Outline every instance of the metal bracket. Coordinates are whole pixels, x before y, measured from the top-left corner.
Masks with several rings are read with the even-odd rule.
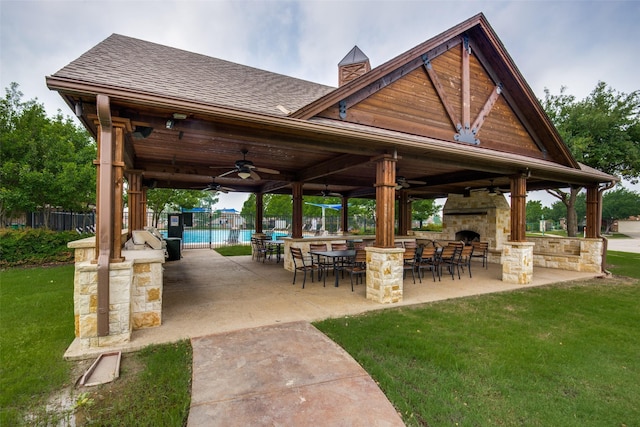
[[[421,56],[424,65],[427,69],[431,69],[432,66],[430,61],[426,53]]]
[[[459,133],[454,135],[454,140],[458,142],[462,142],[467,143],[474,145],[480,145],[480,140],[476,138],[476,130],[470,130],[467,126],[463,129],[459,129]]]
[[[342,120],[346,119],[347,113],[347,105],[345,100],[341,100],[340,102],[339,100],[339,115]]]
[[[463,37],[463,41],[464,49],[468,51],[469,54],[471,54],[471,50],[469,38],[467,34],[464,34]]]

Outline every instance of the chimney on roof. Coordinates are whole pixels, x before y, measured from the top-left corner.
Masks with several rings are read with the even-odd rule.
[[[357,78],[371,70],[369,59],[356,45],[338,64],[339,72],[339,87]]]

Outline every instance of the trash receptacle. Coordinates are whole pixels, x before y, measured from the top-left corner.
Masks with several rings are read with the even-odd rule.
[[[181,260],[181,238],[176,238],[170,237],[165,239],[166,243],[167,252],[169,261],[177,260]]]

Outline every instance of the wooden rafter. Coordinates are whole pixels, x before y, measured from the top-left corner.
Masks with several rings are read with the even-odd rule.
[[[425,58],[425,63],[424,65],[427,73],[432,82],[438,96],[443,105],[454,128],[459,129],[461,128],[461,123],[456,114],[453,108],[451,103],[448,99],[445,91],[443,86],[433,68],[430,61]]]

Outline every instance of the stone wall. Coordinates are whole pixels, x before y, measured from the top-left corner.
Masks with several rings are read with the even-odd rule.
[[[111,263],[109,267],[109,335],[101,337],[97,335],[98,283],[98,266],[93,260],[95,252],[95,238],[90,238],[72,242],[67,245],[75,251],[74,300],[75,335],[80,347],[84,349],[116,345],[129,341],[132,331],[140,328],[160,326],[162,318],[162,264],[164,260],[164,251],[151,249],[128,251],[122,251],[125,262]]]
[[[573,271],[588,272],[593,272],[597,273],[602,271],[602,261],[603,243],[602,239],[567,238],[554,236],[546,236],[544,237],[528,237],[527,239],[534,244],[533,255],[534,266],[541,267]]]

